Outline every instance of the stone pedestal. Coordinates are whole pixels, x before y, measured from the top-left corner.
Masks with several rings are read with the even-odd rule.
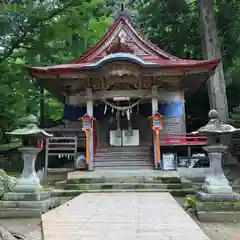
[[[228,181],[225,176],[222,167],[222,157],[223,153],[227,150],[227,146],[225,146],[221,144],[215,144],[217,145],[212,145],[204,147],[204,150],[209,153],[208,154],[210,163],[210,172],[208,176],[206,178],[202,187],[202,191],[197,192],[196,196],[199,200],[204,201],[227,201],[229,202],[238,201],[238,194],[233,193],[232,187],[230,186]]]
[[[189,199],[190,204],[192,208],[196,214],[199,221],[208,222],[218,222],[224,221],[228,222],[237,221],[240,215],[240,210],[239,206],[240,196],[238,193],[234,193],[229,183],[224,174],[222,167],[222,157],[223,153],[227,150],[227,146],[220,144],[212,145],[203,148],[208,153],[210,164],[210,173],[206,178],[201,191],[197,192],[195,197]]]
[[[240,215],[240,210],[239,206],[240,202],[240,196],[238,193],[234,193],[228,181],[225,176],[222,168],[223,154],[227,149],[226,143],[231,134],[240,131],[240,129],[237,129],[230,125],[226,124],[219,120],[219,113],[214,109],[208,113],[209,118],[209,122],[204,126],[200,128],[191,134],[198,135],[203,135],[208,136],[208,144],[210,145],[203,148],[208,153],[210,164],[210,170],[209,174],[206,178],[201,191],[198,191],[195,196],[190,197],[188,202],[191,209],[193,209],[197,216],[199,220],[208,221],[226,221],[227,219],[230,221],[234,221],[238,219]]]
[[[43,189],[40,183],[40,181],[36,173],[35,168],[36,157],[40,150],[39,148],[27,147],[23,147],[25,148],[20,148],[19,151],[22,152],[23,156],[24,166],[20,177],[17,182],[17,183],[14,188],[13,186],[12,192],[35,192],[42,191]]]
[[[223,153],[227,150],[227,146],[221,145],[210,145],[212,146],[207,146],[203,148],[208,154],[210,163],[210,172],[209,176],[207,176],[203,185],[203,189],[206,193],[215,194],[213,193],[222,194],[227,194],[232,193],[232,188],[229,184],[229,183],[224,174],[222,167],[222,157]]]
[[[20,149],[19,149],[23,154],[24,165],[22,173],[15,186],[13,187],[11,192],[4,193],[2,202],[0,201],[0,218],[13,217],[39,217],[43,213],[61,204],[59,198],[50,198],[50,192],[44,191],[41,185],[35,170],[35,164],[36,156],[40,149],[31,147],[25,147]]]

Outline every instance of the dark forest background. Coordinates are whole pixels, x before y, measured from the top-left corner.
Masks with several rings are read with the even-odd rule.
[[[6,139],[4,132],[17,126],[20,119],[28,114],[33,114],[39,116],[39,108],[40,94],[38,82],[29,78],[24,67],[27,65],[44,66],[64,63],[83,53],[87,48],[93,45],[101,38],[112,22],[117,10],[112,0],[46,0],[42,1],[24,0],[5,0],[0,3],[0,104],[0,142],[3,143]],[[132,10],[134,23],[150,40],[166,51],[181,58],[203,59],[201,40],[200,22],[196,0],[141,0],[134,2],[129,10]],[[236,119],[240,119],[240,7],[239,0],[213,0],[213,10],[216,18],[223,60],[226,83],[230,117]],[[199,124],[206,119],[206,113],[209,108],[208,104],[207,91],[202,90],[195,97],[193,101],[187,103],[187,118],[189,122],[193,119],[199,119]],[[45,119],[56,120],[61,119],[62,105],[45,90]],[[203,103],[201,111],[194,111],[199,102]]]

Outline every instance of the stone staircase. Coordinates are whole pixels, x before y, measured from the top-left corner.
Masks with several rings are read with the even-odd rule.
[[[114,147],[98,148],[95,155],[95,168],[99,168],[104,169],[108,168],[121,169],[130,169],[153,168],[153,154],[151,146],[125,146],[123,147]]]
[[[56,183],[55,190],[52,192],[53,196],[76,196],[82,193],[89,193],[108,192],[112,193],[117,192],[167,192],[171,193],[174,197],[183,197],[190,194],[194,194],[195,190],[190,182],[184,181],[177,177],[150,177],[137,176],[133,177],[105,177],[91,178],[87,178],[67,179],[69,180]]]

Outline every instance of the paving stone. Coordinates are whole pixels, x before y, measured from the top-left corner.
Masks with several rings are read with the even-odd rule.
[[[121,240],[145,240],[149,239],[154,240],[184,240],[188,239],[201,240],[210,240],[200,228],[180,206],[172,196],[168,193],[90,193],[84,193],[59,207],[48,212],[42,215],[42,220],[44,240],[63,240],[61,239],[75,240],[79,239],[84,240]]]

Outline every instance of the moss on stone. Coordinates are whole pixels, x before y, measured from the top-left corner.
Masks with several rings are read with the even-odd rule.
[[[225,204],[223,205],[228,204],[234,204],[232,203],[236,204],[240,204],[240,202],[203,202],[198,199],[197,198],[195,195],[189,195],[185,197],[187,198],[186,199],[187,201],[191,201],[195,203],[201,203],[216,204],[221,205]]]
[[[102,184],[100,188],[103,189],[113,189],[113,185],[111,184],[103,184],[103,186]]]
[[[157,180],[162,181],[162,177],[153,177],[153,180]]]
[[[142,184],[136,184],[134,185],[135,189],[143,189],[147,187]]]
[[[69,179],[68,181],[67,179],[67,184],[79,184],[79,180],[77,179]]]
[[[240,202],[203,202],[196,198],[196,196],[192,195],[191,196],[187,196],[185,199],[184,206],[185,210],[194,212],[201,211],[210,212],[219,211],[217,212],[226,211],[240,211]]]
[[[65,186],[65,190],[84,190],[89,189],[85,186],[87,185],[73,184],[68,184]]]
[[[85,184],[90,183],[90,180],[92,179],[85,178],[87,179],[83,178],[79,178],[81,179],[78,179],[78,184]]]
[[[181,184],[167,184],[166,187],[168,189],[182,189],[182,188]]]
[[[80,191],[72,190],[74,191],[68,191],[62,192],[62,195],[60,196],[67,197],[74,197],[79,195],[83,193]]]
[[[181,183],[181,179],[177,177],[164,177],[166,178],[161,178],[162,182],[165,183]]]
[[[178,189],[180,190],[175,189],[177,190],[172,190],[171,192],[172,196],[177,197],[185,197],[190,194],[194,194],[195,190],[193,189]]]

